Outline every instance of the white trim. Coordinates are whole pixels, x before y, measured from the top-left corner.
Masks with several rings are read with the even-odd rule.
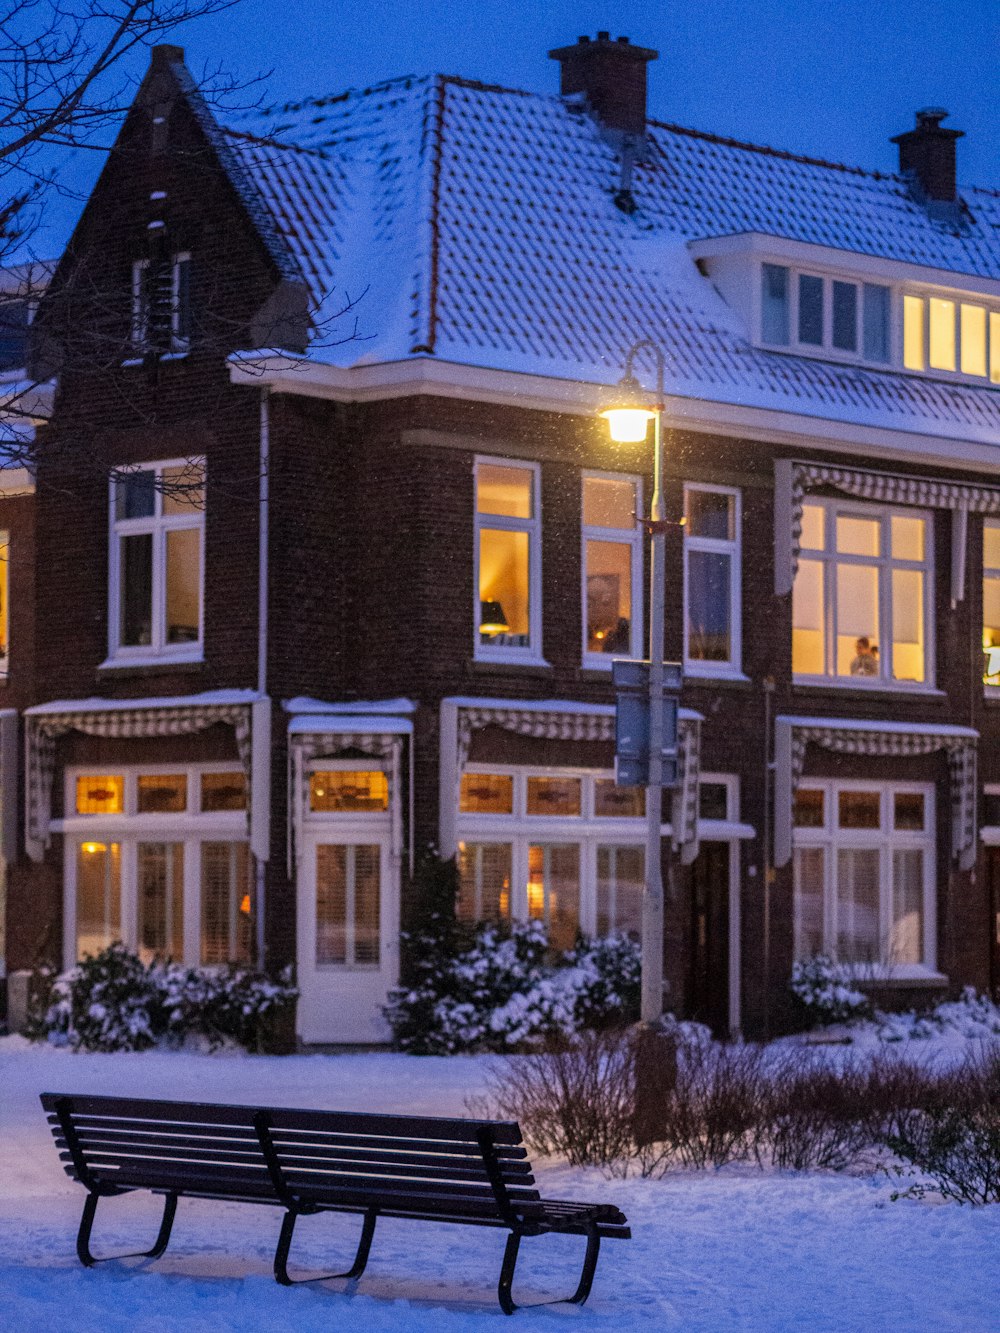
[[[643,610],[643,532],[639,522],[643,511],[643,479],[637,475],[586,469],[581,474],[581,581],[582,663],[585,668],[611,672],[614,656],[627,656],[635,659],[643,656],[644,631]],[[630,641],[627,652],[623,649],[616,654],[591,652],[588,648],[588,580],[587,547],[588,541],[627,546],[629,550]],[[634,519],[632,528],[603,527],[586,523],[584,517],[584,490],[588,478],[632,484],[634,497]]]
[[[401,713],[410,714],[417,712],[417,705],[414,701],[402,697],[393,699],[372,701],[326,702],[306,696],[297,696],[291,700],[283,701],[282,706],[286,712],[294,714],[369,714],[380,715]]]
[[[689,676],[747,679],[742,675],[742,495],[738,488],[695,482],[685,482],[683,488],[685,523],[683,538],[683,631],[684,675]],[[690,599],[689,556],[692,552],[723,555],[729,558],[729,657],[723,662],[689,657],[689,613]],[[687,498],[690,492],[725,495],[732,499],[732,538],[720,539],[691,535],[687,518]]]
[[[316,714],[293,716],[288,725],[289,735],[318,733],[341,734],[366,733],[390,735],[413,735],[413,724],[410,719],[397,716],[386,716],[354,714],[330,715]]]
[[[473,496],[474,508],[473,541],[474,592],[473,613],[473,660],[529,665],[548,665],[542,655],[542,568],[541,464],[534,462],[490,456],[476,456],[473,470]],[[528,557],[528,643],[524,645],[484,643],[480,633],[481,609],[480,552],[483,530],[508,532],[527,535]],[[502,467],[530,474],[530,516],[523,518],[480,512],[478,498],[478,477],[481,466]]]
[[[897,722],[868,719],[851,719],[815,716],[779,715],[774,721],[794,727],[819,727],[837,730],[860,731],[887,734],[926,735],[953,738],[976,739],[981,735],[976,729],[957,725],[920,722]]]
[[[180,696],[112,699],[94,697],[80,699],[51,701],[24,709],[26,716],[41,716],[52,714],[100,712],[115,710],[142,711],[148,709],[224,706],[252,704],[262,698],[256,691],[241,689],[222,689]]]

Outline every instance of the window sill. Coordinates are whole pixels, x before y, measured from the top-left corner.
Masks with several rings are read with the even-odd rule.
[[[900,682],[894,683],[881,680],[873,680],[870,684],[862,683],[861,679],[852,677],[838,678],[793,675],[792,680],[793,690],[807,690],[849,692],[859,696],[874,694],[898,697],[946,698],[945,691],[928,685],[909,684]]]
[[[554,672],[552,665],[543,659],[492,659],[474,658],[468,664],[469,674],[478,675],[523,676],[532,674],[542,677],[550,677]]]
[[[195,674],[201,672],[206,664],[202,654],[195,657],[189,656],[126,659],[110,658],[101,663],[97,668],[97,677],[118,676],[138,676],[161,675],[165,672],[173,671]]]
[[[500,651],[495,654],[489,654],[475,653],[472,664],[486,667],[496,665],[519,666],[551,669],[551,664],[541,656],[526,652]]]
[[[685,664],[683,671],[683,681],[699,685],[724,684],[743,686],[748,686],[752,684],[751,678],[736,669],[714,671],[701,669]]]

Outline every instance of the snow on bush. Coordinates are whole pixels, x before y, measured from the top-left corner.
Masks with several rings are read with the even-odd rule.
[[[430,950],[420,965],[414,985],[393,991],[385,1010],[398,1048],[418,1054],[447,1054],[472,1050],[505,1051],[553,1038],[568,1038],[583,1030],[631,1020],[637,1011],[640,980],[639,946],[624,936],[580,941],[575,949],[552,957],[543,923],[530,922],[501,927],[487,922],[477,927],[470,943],[453,954]]]
[[[276,980],[237,965],[223,969],[189,968],[173,963],[155,961],[148,966],[118,941],[96,956],[89,955],[74,968],[49,982],[47,1006],[33,1027],[33,1035],[78,1050],[112,1052],[145,1050],[160,1044],[180,1045],[189,1035],[205,1039],[213,1049],[230,1040],[252,1050],[260,1047],[263,1025],[277,1010],[293,1001],[297,995],[287,970]]]
[[[807,960],[794,963],[790,985],[793,994],[805,1008],[806,1015],[811,1022],[820,1025],[836,1024],[868,1016],[872,1010],[868,998],[844,979],[843,971],[829,956],[818,954]]]
[[[943,1002],[927,1012],[877,1013],[875,1019],[877,1034],[882,1040],[892,1042],[952,1035],[971,1040],[1000,1035],[1000,1007],[989,997],[978,994],[973,987],[965,987],[957,1000]]]

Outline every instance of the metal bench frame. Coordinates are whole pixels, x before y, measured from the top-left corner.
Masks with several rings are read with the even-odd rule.
[[[584,1303],[590,1295],[602,1238],[630,1238],[626,1217],[615,1206],[540,1199],[516,1123],[237,1106],[44,1093],[41,1098],[67,1173],[88,1190],[75,1246],[81,1263],[89,1267],[109,1259],[159,1258],[167,1249],[180,1196],[216,1198],[282,1207],[284,1212],[273,1263],[275,1279],[283,1285],[361,1277],[366,1268],[379,1215],[509,1229],[497,1290],[499,1303],[507,1315],[518,1309],[512,1290],[521,1239],[554,1232],[585,1236],[586,1248],[580,1277],[574,1294],[549,1303]],[[292,1277],[288,1264],[297,1219],[325,1211],[357,1213],[364,1218],[354,1262],[343,1273]],[[98,1201],[144,1188],[165,1195],[162,1220],[152,1249],[120,1255],[94,1256],[90,1243]]]

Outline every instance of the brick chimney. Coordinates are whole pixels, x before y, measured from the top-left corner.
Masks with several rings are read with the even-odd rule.
[[[949,113],[942,108],[928,108],[916,111],[916,124],[914,129],[894,137],[891,141],[899,145],[899,169],[901,174],[909,176],[924,200],[942,203],[955,203],[957,199],[956,164],[956,141],[964,132],[942,127],[941,122]]]
[[[561,95],[585,94],[590,109],[605,128],[629,136],[643,136],[646,129],[647,63],[658,58],[658,51],[631,45],[627,36],[612,41],[608,32],[600,31],[595,41],[581,35],[576,44],[549,51],[549,57],[561,62]]]

